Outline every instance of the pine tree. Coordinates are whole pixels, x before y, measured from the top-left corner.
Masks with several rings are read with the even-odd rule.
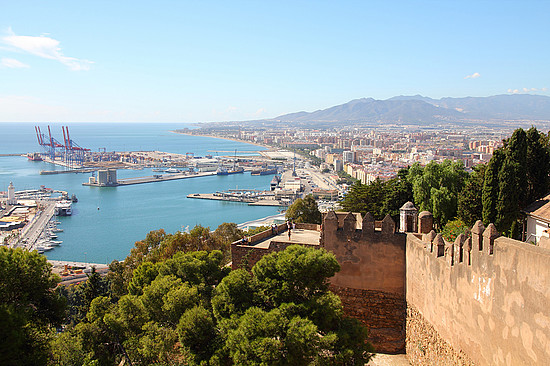
[[[550,154],[548,138],[546,135],[540,133],[536,128],[532,127],[527,132],[527,141],[528,141],[526,158],[527,180],[527,194],[525,202],[528,204],[543,197],[549,193],[550,183],[549,175],[550,173]]]
[[[458,216],[466,225],[471,227],[474,223],[482,217],[483,208],[482,201],[482,194],[483,190],[486,166],[485,164],[480,164],[476,166],[466,182],[464,188],[458,198]]]
[[[499,191],[499,174],[500,168],[504,159],[504,154],[503,150],[499,149],[494,152],[493,156],[490,160],[485,171],[485,176],[482,193],[482,216],[484,224],[487,225],[496,221],[497,211],[497,202]]]

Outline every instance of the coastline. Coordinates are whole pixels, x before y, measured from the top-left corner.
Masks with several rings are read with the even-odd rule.
[[[181,134],[191,136],[207,137],[226,140],[231,141],[250,144],[251,145],[262,147],[268,149],[274,149],[271,146],[252,142],[244,140],[233,138],[224,137],[212,135],[202,134],[194,134],[182,132],[179,132],[175,130],[170,131],[174,133]]]

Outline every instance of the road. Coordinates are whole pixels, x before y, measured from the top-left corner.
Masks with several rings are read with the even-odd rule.
[[[24,247],[31,251],[35,249],[36,243],[38,239],[45,229],[47,224],[51,219],[54,215],[55,211],[55,201],[49,201],[45,200],[40,202],[40,206],[44,206],[44,209],[37,212],[33,217],[29,223],[24,227],[20,237],[17,243],[15,243],[14,247]]]

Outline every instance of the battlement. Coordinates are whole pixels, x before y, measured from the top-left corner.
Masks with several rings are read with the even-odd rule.
[[[373,216],[368,211],[363,218],[360,213],[344,212],[338,212],[330,211],[323,216],[323,233],[334,231],[340,236],[348,236],[351,234],[358,240],[363,237],[372,237],[376,232],[386,236],[395,234],[396,230],[396,225],[392,218],[388,215],[381,221],[375,221]]]
[[[321,239],[321,246],[333,253],[341,266],[341,270],[331,278],[331,289],[340,296],[346,313],[362,321],[369,329],[369,338],[378,351],[391,352],[402,352],[405,347],[405,262],[406,234],[396,231],[396,224],[389,215],[381,221],[376,222],[370,213],[366,213],[363,218],[359,213],[341,212],[330,212],[324,215]]]
[[[494,250],[494,242],[500,235],[492,222],[486,229],[479,219],[470,230],[471,236],[460,234],[453,243],[447,242],[441,234],[437,234],[434,230],[422,235],[422,240],[427,251],[434,254],[437,258],[441,257],[451,266],[463,263],[470,266],[472,262],[472,257],[476,257],[483,254],[492,255]]]
[[[413,364],[433,363],[443,365],[461,364],[496,365],[525,365],[550,363],[550,312],[547,305],[550,301],[550,272],[548,268],[550,250],[500,236],[492,223],[486,227],[479,221],[473,225],[469,238],[461,234],[453,243],[446,242],[441,235],[431,231],[420,238],[414,235],[408,234],[406,251],[407,355]]]
[[[452,244],[433,230],[433,216],[428,212],[415,213],[414,205],[405,204],[400,219],[400,232],[391,217],[387,216],[381,221],[375,221],[370,213],[363,215],[346,212],[330,212],[324,215],[322,225],[298,226],[291,240],[286,239],[286,226],[280,224],[278,236],[269,231],[252,236],[249,246],[236,242],[231,245],[233,268],[251,268],[263,255],[284,249],[292,244],[310,245],[318,248],[323,247],[334,254],[342,268],[331,280],[331,290],[340,296],[346,313],[362,321],[369,329],[369,338],[378,352],[403,352],[406,347],[407,356],[413,365],[435,364],[442,365],[517,365],[550,364],[550,269],[550,250],[500,236],[493,223],[485,227],[480,220],[470,229],[470,235],[459,235]],[[299,237],[299,231],[315,233],[314,237]]]

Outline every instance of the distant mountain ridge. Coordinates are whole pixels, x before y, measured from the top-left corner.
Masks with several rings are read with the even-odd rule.
[[[496,120],[550,120],[550,97],[539,95],[521,94],[481,97],[447,98],[435,99],[419,95],[409,96],[398,96],[383,100],[376,100],[372,98],[366,98],[356,99],[344,104],[312,112],[300,112],[288,114],[277,117],[271,120],[287,122],[381,122],[416,123],[446,121],[454,122],[477,119]]]

